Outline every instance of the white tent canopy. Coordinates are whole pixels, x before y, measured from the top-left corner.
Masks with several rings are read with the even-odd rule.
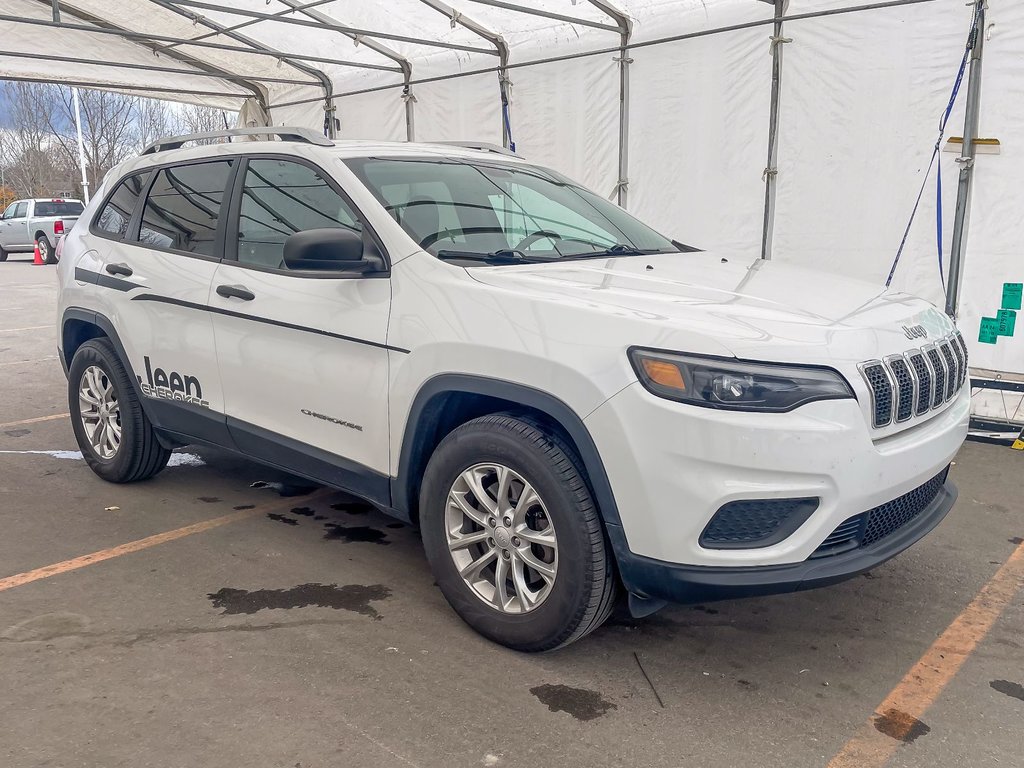
[[[514,143],[518,153],[562,171],[615,200],[673,237],[699,246],[798,262],[882,283],[898,247],[936,142],[938,117],[946,105],[964,50],[974,9],[956,0],[306,0],[0,0],[0,77],[93,85],[237,110],[252,98],[274,124],[336,130],[339,138],[469,140]],[[1024,281],[1024,226],[1018,180],[1024,177],[1024,4],[1013,0],[989,0],[979,135],[1001,141],[1001,154],[978,156],[959,316],[976,367],[1024,375],[1024,345],[1019,336],[979,345],[979,321],[999,309],[1002,283]],[[934,185],[927,188],[892,285],[944,304],[936,246],[936,215],[942,210],[942,244],[948,260],[958,169],[956,153],[941,152],[938,160],[945,182],[939,209]],[[951,117],[946,137],[962,135],[966,86]],[[773,63],[782,77],[773,89]]]

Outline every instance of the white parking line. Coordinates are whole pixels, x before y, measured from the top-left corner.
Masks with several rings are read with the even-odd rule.
[[[55,360],[57,359],[55,355],[51,356],[36,359],[12,361],[0,363],[0,367],[41,362],[46,361]]]
[[[54,327],[51,325],[46,325],[40,326],[18,328],[0,329],[0,333],[7,332],[14,332],[36,330],[47,329],[51,329]]]

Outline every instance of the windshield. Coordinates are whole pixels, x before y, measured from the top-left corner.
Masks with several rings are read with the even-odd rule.
[[[680,251],[673,242],[633,218],[616,205],[545,169],[528,166],[449,159],[395,159],[361,158],[345,162],[417,244],[439,258],[502,263]]]

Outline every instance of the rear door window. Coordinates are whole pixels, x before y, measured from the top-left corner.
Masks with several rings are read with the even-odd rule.
[[[14,205],[14,210],[10,218],[17,219],[22,219],[27,217],[28,202],[20,202]]]
[[[212,257],[220,256],[216,251],[217,232],[226,188],[230,177],[233,161],[218,161],[170,167],[159,170],[149,191],[143,212],[139,241],[143,244],[153,247]]]
[[[118,185],[107,201],[96,220],[95,228],[100,232],[118,238],[126,238],[129,223],[134,212],[143,189],[148,173],[140,173],[126,178]]]

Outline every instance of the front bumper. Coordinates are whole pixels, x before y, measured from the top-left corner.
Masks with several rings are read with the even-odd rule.
[[[608,526],[618,558],[620,574],[629,591],[642,598],[683,603],[699,602],[791,592],[825,586],[839,582],[874,568],[908,548],[937,526],[953,506],[957,497],[956,487],[947,481],[930,504],[905,525],[887,537],[870,546],[862,547],[843,553],[789,564],[757,567],[708,567],[674,564],[629,553],[620,526]]]
[[[637,383],[625,388],[584,419],[600,453],[616,503],[625,549],[617,549],[616,556],[633,555],[677,565],[731,568],[790,565],[805,562],[837,527],[849,518],[890,502],[935,478],[952,461],[966,436],[971,401],[966,387],[943,408],[898,433],[878,439],[870,430],[860,404],[855,399],[812,402],[789,413],[775,414],[713,410],[657,398]],[[798,527],[780,540],[746,548],[721,548],[701,545],[701,535],[718,510],[730,502],[800,499],[818,499],[817,509]]]

